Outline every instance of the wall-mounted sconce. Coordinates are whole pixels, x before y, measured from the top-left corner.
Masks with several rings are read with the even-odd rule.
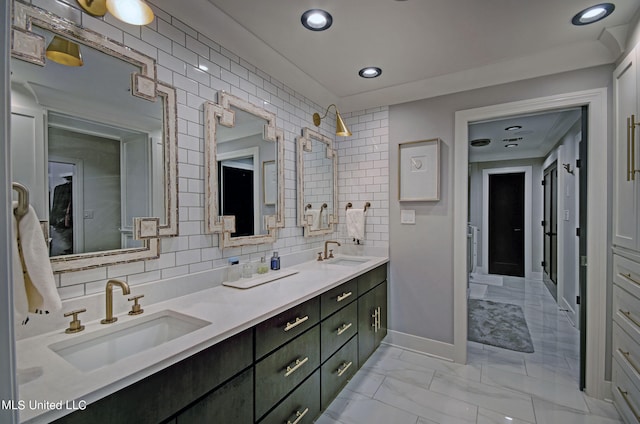
[[[154,13],[148,4],[142,0],[77,0],[78,4],[88,13],[94,16],[100,17],[105,15],[108,11],[115,17],[123,22],[135,25],[146,25],[152,22],[154,18]]]
[[[333,106],[336,111],[336,135],[345,137],[353,135],[344,122],[335,104],[330,104],[325,113],[322,117],[317,113],[313,113],[313,121],[315,126],[319,126],[322,120],[327,116],[329,109]]]
[[[83,62],[79,45],[74,42],[56,35],[53,38],[46,49],[46,58],[62,65],[69,66],[78,67],[83,65]]]
[[[568,163],[564,164],[562,164],[565,170],[570,174],[574,174],[574,172],[571,168],[571,165]]]

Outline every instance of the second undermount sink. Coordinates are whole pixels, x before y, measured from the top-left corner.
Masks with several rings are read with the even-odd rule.
[[[83,371],[92,371],[146,350],[156,347],[185,335],[210,324],[210,322],[169,310],[165,310],[125,323],[111,324],[114,326],[83,335],[76,336],[71,339],[52,344],[48,347],[72,365]]]
[[[337,258],[330,259],[328,263],[329,264],[345,266],[357,266],[369,261],[369,258],[347,257],[335,257]]]

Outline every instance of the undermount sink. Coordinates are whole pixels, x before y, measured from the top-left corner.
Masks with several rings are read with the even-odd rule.
[[[165,310],[125,323],[112,324],[112,327],[103,329],[84,335],[77,336],[72,339],[52,344],[49,348],[72,365],[83,371],[91,371],[114,363],[130,356],[158,346],[209,325],[210,322],[169,310]]]
[[[337,257],[328,261],[329,264],[345,266],[357,266],[369,261],[369,259],[367,258],[345,257]]]

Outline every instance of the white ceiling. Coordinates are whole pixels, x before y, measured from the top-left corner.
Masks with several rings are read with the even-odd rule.
[[[202,32],[216,42],[320,105],[337,102],[342,112],[394,104],[501,83],[614,62],[624,48],[628,24],[638,11],[640,4],[637,0],[614,0],[617,9],[605,21],[577,28],[569,23],[574,13],[599,2],[595,0],[407,0],[357,0],[341,1],[319,0],[187,0],[180,2],[169,0],[151,0],[158,6]],[[300,23],[300,15],[309,8],[323,8],[333,15],[333,26],[325,32],[308,31]],[[361,79],[357,71],[366,66],[380,66],[383,70],[382,76],[375,79]]]
[[[481,147],[469,146],[469,162],[476,162],[545,157],[557,144],[570,128],[581,119],[581,108],[574,109],[511,117],[491,121],[474,123],[469,125],[469,141],[477,139],[491,139],[490,145]],[[505,129],[514,126],[520,126],[520,129],[509,131]],[[506,144],[517,144],[517,146],[506,148]]]

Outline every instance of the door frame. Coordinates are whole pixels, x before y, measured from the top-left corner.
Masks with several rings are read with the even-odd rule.
[[[459,363],[467,363],[467,308],[466,295],[467,275],[466,252],[467,247],[468,175],[468,127],[470,123],[516,115],[573,107],[588,106],[588,124],[589,132],[588,147],[589,157],[596,158],[590,166],[588,174],[588,192],[587,205],[589,212],[587,228],[588,239],[587,268],[587,300],[586,305],[588,312],[586,327],[581,330],[587,332],[586,379],[586,394],[602,400],[611,394],[611,385],[605,380],[606,340],[607,259],[607,226],[601,224],[608,222],[609,211],[601,206],[607,204],[608,190],[601,190],[603,182],[609,182],[608,169],[607,88],[594,89],[518,101],[459,111],[455,115],[455,143],[452,174],[454,179],[453,200],[454,226],[453,256],[454,300],[454,360]]]
[[[524,242],[524,266],[525,278],[531,278],[532,272],[532,166],[523,166],[519,167],[510,167],[483,169],[482,181],[483,191],[483,218],[481,234],[482,242],[482,264],[481,271],[487,275],[489,267],[489,238],[488,234],[489,228],[489,176],[496,174],[523,173],[525,177],[524,186],[525,190],[524,195],[524,209],[525,207],[524,226],[525,235]]]

